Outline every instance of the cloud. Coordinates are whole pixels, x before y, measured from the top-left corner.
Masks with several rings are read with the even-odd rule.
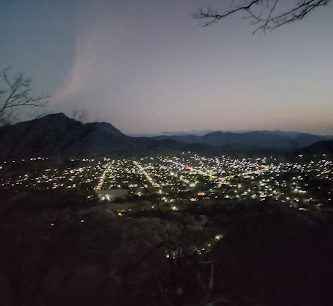
[[[75,96],[79,95],[85,91],[91,82],[94,78],[94,76],[98,62],[96,46],[93,35],[89,35],[88,37],[78,38],[76,43],[74,60],[72,66],[68,79],[63,88],[56,94],[55,99],[61,101],[71,98]]]

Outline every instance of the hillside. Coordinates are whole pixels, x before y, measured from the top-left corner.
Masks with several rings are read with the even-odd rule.
[[[303,149],[304,153],[309,154],[324,154],[333,155],[333,140],[324,140],[315,143]]]

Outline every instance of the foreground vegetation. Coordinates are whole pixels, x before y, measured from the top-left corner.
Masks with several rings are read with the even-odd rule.
[[[39,191],[26,189],[1,190],[0,223],[0,305],[329,305],[333,296],[329,286],[332,273],[333,237],[332,209],[328,206],[306,210],[301,210],[269,201],[219,201],[212,203],[203,201],[195,204],[185,204],[176,211],[161,208],[136,210],[120,216],[109,204],[88,200],[73,190]]]

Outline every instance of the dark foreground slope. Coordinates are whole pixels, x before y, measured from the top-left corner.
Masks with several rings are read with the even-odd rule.
[[[16,193],[12,191],[2,191],[0,211],[0,304],[34,306],[49,305],[116,306],[143,305],[147,306],[160,305],[287,305],[332,305],[333,294],[331,288],[331,281],[333,273],[333,225],[330,211],[299,211],[277,203],[219,203],[213,206],[193,206],[177,212],[142,211],[139,216],[118,217],[108,205],[95,206],[72,191],[23,191]],[[191,250],[191,245],[218,233],[223,233],[224,237],[215,244],[210,252],[200,255],[185,252]],[[183,253],[176,262],[170,257],[166,259],[167,249],[171,254],[176,242],[183,247]],[[203,216],[209,217],[210,222],[203,229],[195,223]],[[189,221],[181,241],[179,234],[184,232],[183,219]],[[193,217],[188,218],[189,209]]]

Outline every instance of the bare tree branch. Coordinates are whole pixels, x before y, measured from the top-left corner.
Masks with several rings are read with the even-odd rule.
[[[288,8],[280,3],[280,0],[247,0],[243,1],[239,0],[240,1],[232,1],[229,9],[227,9],[220,13],[217,9],[205,8],[207,9],[202,8],[198,10],[193,14],[193,18],[202,20],[204,21],[203,26],[208,26],[221,20],[227,17],[241,12],[245,13],[244,17],[252,20],[252,24],[256,26],[254,34],[260,31],[264,32],[278,28],[283,25],[302,19],[313,10],[321,6],[327,5],[332,0],[302,0],[300,1],[292,0],[294,3]]]
[[[22,73],[18,74],[13,77],[10,76],[11,67],[7,67],[9,68],[4,69],[2,74],[4,86],[6,88],[0,88],[0,126],[10,124],[16,121],[19,117],[19,115],[23,108],[25,108],[31,111],[45,106],[48,102],[48,96],[33,96],[31,87],[32,85],[32,79],[23,75]]]

